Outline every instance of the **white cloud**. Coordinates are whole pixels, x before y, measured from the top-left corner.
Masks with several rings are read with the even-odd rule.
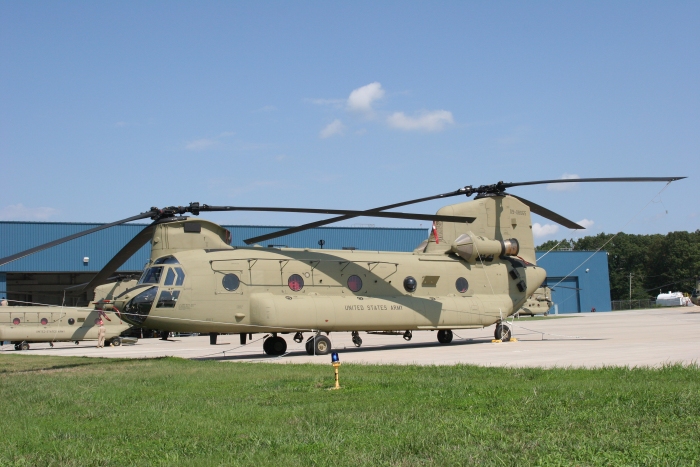
[[[203,138],[189,142],[185,145],[185,149],[195,151],[202,151],[211,148],[217,144],[217,141],[212,139],[207,138]]]
[[[32,208],[26,207],[21,203],[14,205],[10,205],[0,209],[0,220],[12,220],[17,221],[21,220],[38,221],[43,221],[58,213],[58,210],[48,207],[42,207]]]
[[[453,124],[454,120],[451,112],[444,110],[438,110],[430,112],[425,112],[416,118],[407,116],[402,112],[397,112],[388,117],[387,121],[390,126],[399,129],[409,131],[413,130],[432,131],[440,131],[444,129],[446,125]]]
[[[586,229],[588,229],[594,225],[594,221],[586,219],[583,219],[579,221],[576,223],[582,226]]]
[[[532,225],[533,235],[536,238],[540,238],[549,236],[553,235],[558,232],[559,228],[557,225],[551,224],[544,224],[542,225],[538,223],[535,223]]]
[[[368,113],[373,111],[372,106],[373,102],[383,97],[385,93],[379,82],[374,82],[356,89],[351,92],[347,100],[347,106],[350,110],[357,111],[366,112]]]
[[[328,138],[334,135],[341,134],[343,133],[345,127],[342,122],[338,118],[325,127],[320,133],[319,136],[321,138]]]
[[[554,191],[573,191],[578,189],[579,183],[557,183],[555,184],[547,184],[547,190]],[[565,173],[559,179],[566,180],[580,179],[579,175]]]

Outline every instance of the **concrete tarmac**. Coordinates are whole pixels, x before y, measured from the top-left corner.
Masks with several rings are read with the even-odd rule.
[[[331,333],[333,350],[339,352],[343,363],[442,365],[471,364],[486,366],[541,367],[659,366],[674,363],[690,364],[700,362],[700,307],[671,308],[562,315],[538,319],[525,317],[514,320],[512,328],[517,342],[492,343],[494,327],[476,330],[456,330],[453,342],[447,345],[438,344],[435,331],[414,331],[412,340],[408,343],[399,335],[375,335],[362,332],[363,344],[359,349],[352,344],[350,333]],[[308,363],[330,364],[330,356],[308,356],[303,345],[292,341],[293,334],[283,335],[288,344],[288,353],[280,357],[266,356],[262,350],[262,334],[257,334],[244,346],[239,345],[239,335],[220,335],[216,346],[209,345],[209,336],[175,337],[165,341],[158,339],[140,339],[137,344],[98,349],[94,341],[75,343],[55,343],[54,349],[43,343],[33,343],[29,351],[15,351],[12,345],[3,345],[2,355],[44,355],[124,358],[150,358],[168,356],[192,359],[213,359],[224,362],[241,362]]]

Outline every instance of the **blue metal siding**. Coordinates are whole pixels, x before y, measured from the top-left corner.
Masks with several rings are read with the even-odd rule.
[[[0,267],[0,271],[9,272],[90,272],[98,271],[132,238],[143,228],[146,224],[127,224],[100,231],[34,254]],[[96,227],[102,224],[70,223],[6,222],[0,222],[0,257],[4,257],[56,239]],[[141,270],[148,259],[150,252],[150,245],[146,245],[122,266],[121,270]],[[89,263],[83,264],[83,257],[89,257]]]
[[[553,301],[559,305],[559,313],[581,312],[589,312],[593,307],[598,311],[610,311],[610,291],[607,253],[603,251],[598,252],[584,251],[553,251],[542,257],[546,252],[537,252],[537,263],[547,271],[547,286],[555,286],[563,278],[569,278],[560,284],[560,289],[553,292]],[[567,287],[579,288],[576,298],[569,293]]]
[[[1,272],[97,272],[132,238],[147,224],[127,224],[100,231],[26,257],[0,267]],[[394,251],[410,252],[428,237],[428,229],[322,227],[271,240],[262,244],[266,247],[271,244],[299,248],[319,248],[318,241],[323,238],[326,249],[340,249],[344,247],[353,247],[363,250]],[[4,257],[56,239],[96,227],[101,224],[20,222],[0,222],[0,257]],[[223,226],[232,232],[232,246],[245,246],[244,239],[286,228],[279,226]],[[119,271],[140,271],[148,260],[150,253],[150,243],[143,247],[121,267]],[[89,257],[89,263],[83,264],[83,257]]]

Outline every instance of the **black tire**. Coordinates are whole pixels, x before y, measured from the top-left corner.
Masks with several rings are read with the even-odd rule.
[[[273,336],[265,340],[263,347],[266,354],[273,356],[283,355],[287,349],[287,344],[285,340],[281,337],[277,336]]]
[[[21,349],[20,344],[14,344],[14,347],[16,351],[22,350]]]
[[[307,354],[312,355],[314,354],[313,345],[313,337],[312,337],[308,339],[305,345],[305,349],[307,353]]]
[[[451,330],[439,330],[437,334],[437,337],[438,341],[442,344],[449,344],[453,339],[453,334]]]
[[[510,329],[507,325],[503,324],[498,324],[496,327],[494,335],[495,339],[505,341],[505,342],[510,341],[511,337],[511,331]]]
[[[24,341],[19,344],[20,346],[20,350],[29,350],[30,346],[29,345],[26,341]]]
[[[122,342],[122,341],[121,337],[118,337],[118,336],[111,339],[111,344],[116,347],[121,346]]]
[[[325,336],[319,335],[314,338],[313,344],[313,353],[316,355],[326,355],[330,353],[332,348],[330,339]]]

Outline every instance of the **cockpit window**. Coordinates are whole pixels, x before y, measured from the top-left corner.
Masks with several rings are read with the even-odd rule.
[[[180,267],[175,267],[174,269],[177,275],[177,278],[175,284],[177,286],[182,286],[185,278],[185,275],[183,271]]]
[[[156,265],[163,264],[180,264],[178,260],[175,257],[171,256],[166,256],[164,257],[159,258],[152,264]]]
[[[164,284],[165,286],[169,286],[173,285],[175,278],[175,273],[173,269],[169,267]]]
[[[151,267],[144,272],[140,279],[138,283],[141,284],[159,284],[162,273],[163,267]]]

